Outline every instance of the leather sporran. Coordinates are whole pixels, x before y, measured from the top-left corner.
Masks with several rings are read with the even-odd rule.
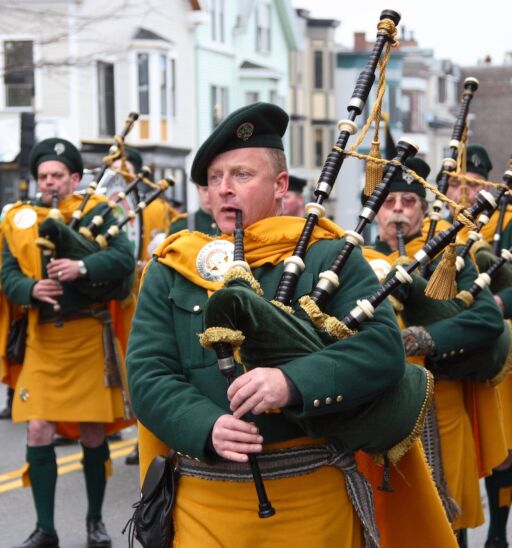
[[[129,547],[133,546],[134,537],[145,548],[169,548],[172,544],[174,533],[172,518],[172,509],[175,500],[178,476],[173,459],[176,453],[172,449],[167,457],[159,456],[155,457],[149,467],[141,489],[140,500],[133,504],[134,512],[123,531],[129,526]]]
[[[8,360],[13,364],[22,364],[24,360],[26,343],[28,320],[28,316],[26,313],[13,320],[11,324],[8,335],[6,347],[6,355]]]

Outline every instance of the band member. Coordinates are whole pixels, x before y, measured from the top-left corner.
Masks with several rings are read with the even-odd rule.
[[[197,152],[192,168],[192,179],[208,189],[212,212],[222,234],[219,239],[185,231],[175,235],[151,262],[146,270],[130,340],[127,364],[131,394],[136,414],[145,428],[141,432],[141,469],[144,476],[152,446],[155,453],[171,446],[179,452],[180,482],[173,514],[176,546],[215,545],[223,546],[258,545],[264,538],[266,544],[361,547],[368,532],[367,509],[357,515],[344,483],[345,470],[313,462],[311,473],[292,469],[291,455],[299,455],[311,444],[325,443],[325,439],[313,439],[277,409],[284,408],[304,417],[318,417],[350,410],[356,413],[359,402],[396,384],[405,370],[400,333],[388,304],[376,310],[375,317],[349,339],[329,344],[325,349],[277,367],[259,367],[238,375],[226,393],[226,382],[217,367],[215,353],[202,349],[195,335],[202,331],[207,292],[220,288],[232,243],[237,209],[242,212],[246,258],[268,299],[277,288],[284,258],[290,256],[305,221],[287,218],[286,224],[278,218],[288,183],[282,138],[288,123],[288,115],[276,105],[257,103],[235,111],[218,126]],[[314,231],[312,243],[306,255],[306,270],[301,277],[293,301],[310,291],[320,272],[328,266],[343,244],[333,224],[323,220]],[[377,280],[358,251],[351,255],[329,310],[340,318],[352,308],[359,297],[379,288]],[[263,479],[277,514],[266,520],[258,519],[255,491],[247,475],[249,454],[263,454],[272,461],[277,476]],[[444,531],[443,515],[440,506],[440,531]],[[447,536],[444,546],[453,545]],[[248,413],[251,422],[242,420]]]
[[[122,235],[114,239],[108,249],[87,255],[81,260],[57,258],[49,262],[44,258],[36,244],[40,224],[47,218],[52,198],[58,197],[58,210],[67,223],[83,198],[72,194],[79,184],[83,169],[80,153],[70,142],[58,137],[39,142],[31,152],[30,165],[41,195],[40,201],[32,205],[18,203],[9,210],[2,223],[3,245],[2,287],[10,302],[28,308],[28,330],[24,362],[16,385],[13,406],[13,422],[28,422],[25,481],[31,485],[37,516],[36,528],[18,548],[56,547],[60,544],[54,526],[54,502],[57,473],[56,455],[52,442],[58,423],[77,423],[83,450],[83,463],[88,504],[86,523],[87,542],[89,547],[108,547],[112,544],[102,520],[102,507],[110,461],[106,433],[125,427],[126,395],[121,378],[120,363],[113,358],[120,353],[111,329],[112,319],[106,307],[107,293],[100,292],[112,287],[113,295],[121,297],[118,288],[126,284],[130,292],[135,269],[135,263],[127,237]],[[95,214],[99,214],[106,199],[92,195],[80,224],[87,224]],[[116,220],[108,217],[104,230]]]
[[[490,520],[485,548],[501,548],[507,546],[507,523],[511,499],[510,495],[512,483],[512,419],[512,377],[509,374],[497,388],[500,393],[504,414],[504,426],[509,454],[505,460],[493,470],[492,474],[485,478],[485,483],[489,505]],[[468,145],[466,171],[468,176],[474,179],[487,180],[493,167],[487,150],[480,144]],[[447,195],[454,200],[460,200],[464,192],[467,197],[469,204],[473,203],[476,193],[483,187],[475,182],[465,182],[456,178],[450,178]],[[512,244],[512,212],[507,205],[503,218],[501,231],[499,235],[500,249],[509,249]],[[512,318],[512,287],[499,290],[495,293],[494,297],[505,318]],[[496,210],[481,230],[483,240],[492,245],[497,235],[500,212]],[[467,237],[467,231],[463,231],[461,238]],[[475,261],[479,262],[479,253],[477,252]]]
[[[472,429],[471,413],[466,406],[468,401],[464,383],[435,372],[435,407],[440,438],[441,462],[435,462],[434,477],[444,478],[446,485],[437,485],[442,489],[447,488],[445,498],[455,500],[461,514],[452,521],[454,529],[459,530],[480,525],[483,519],[479,488],[479,470],[481,466],[477,459]],[[450,318],[427,321],[425,325],[407,325],[401,330],[407,357],[419,357],[433,369],[447,357],[467,354],[497,338],[504,329],[491,294],[487,291],[481,294],[472,307]],[[424,187],[412,179],[409,174],[399,174],[392,183],[390,192],[376,218],[378,225],[378,237],[373,248],[387,256],[390,263],[394,263],[401,255],[411,258],[424,244],[428,226],[425,217],[428,206]],[[457,277],[458,290],[466,289],[472,284],[477,274],[471,260],[467,259],[465,265]],[[429,166],[420,158],[413,158],[405,163],[425,180],[430,171]],[[423,306],[421,301],[406,306]],[[497,453],[503,453],[503,444]]]
[[[289,185],[283,201],[283,214],[285,215],[303,217],[304,215],[304,200],[303,191],[307,182],[306,179],[291,175],[289,177]]]
[[[219,233],[218,227],[213,217],[207,187],[196,184],[195,187],[198,193],[199,203],[199,209],[193,213],[183,214],[176,217],[171,224],[169,234],[174,234],[182,230],[187,229],[191,231],[199,231],[213,236]]]

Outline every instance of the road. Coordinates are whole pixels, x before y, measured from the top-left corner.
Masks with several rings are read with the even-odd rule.
[[[30,489],[21,488],[20,470],[24,463],[25,443],[25,426],[0,419],[0,548],[8,548],[24,540],[33,529],[36,519]],[[80,462],[81,456],[80,445],[76,443],[68,446],[56,447],[59,473],[57,487],[55,521],[61,548],[86,548],[85,523],[86,506],[84,480]],[[120,533],[132,512],[130,505],[138,499],[138,466],[126,466],[123,459],[132,450],[136,433],[134,428],[123,431],[122,440],[110,443],[114,472],[107,487],[103,516],[107,529],[113,540],[113,547],[128,547],[128,539]],[[486,536],[487,524],[469,532],[469,548],[483,548]],[[481,488],[485,510],[487,516],[487,504],[483,482]],[[509,538],[512,539],[512,518],[508,525]],[[0,407],[3,407],[4,393],[3,388],[0,392]]]

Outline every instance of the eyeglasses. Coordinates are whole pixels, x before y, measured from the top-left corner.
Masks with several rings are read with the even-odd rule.
[[[383,203],[383,207],[387,209],[394,209],[398,199],[404,208],[411,208],[415,206],[421,199],[415,194],[409,193],[394,193],[387,196]]]

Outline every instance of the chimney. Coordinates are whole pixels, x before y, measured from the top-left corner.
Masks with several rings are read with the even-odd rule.
[[[366,51],[366,41],[365,32],[354,32],[354,51]]]

